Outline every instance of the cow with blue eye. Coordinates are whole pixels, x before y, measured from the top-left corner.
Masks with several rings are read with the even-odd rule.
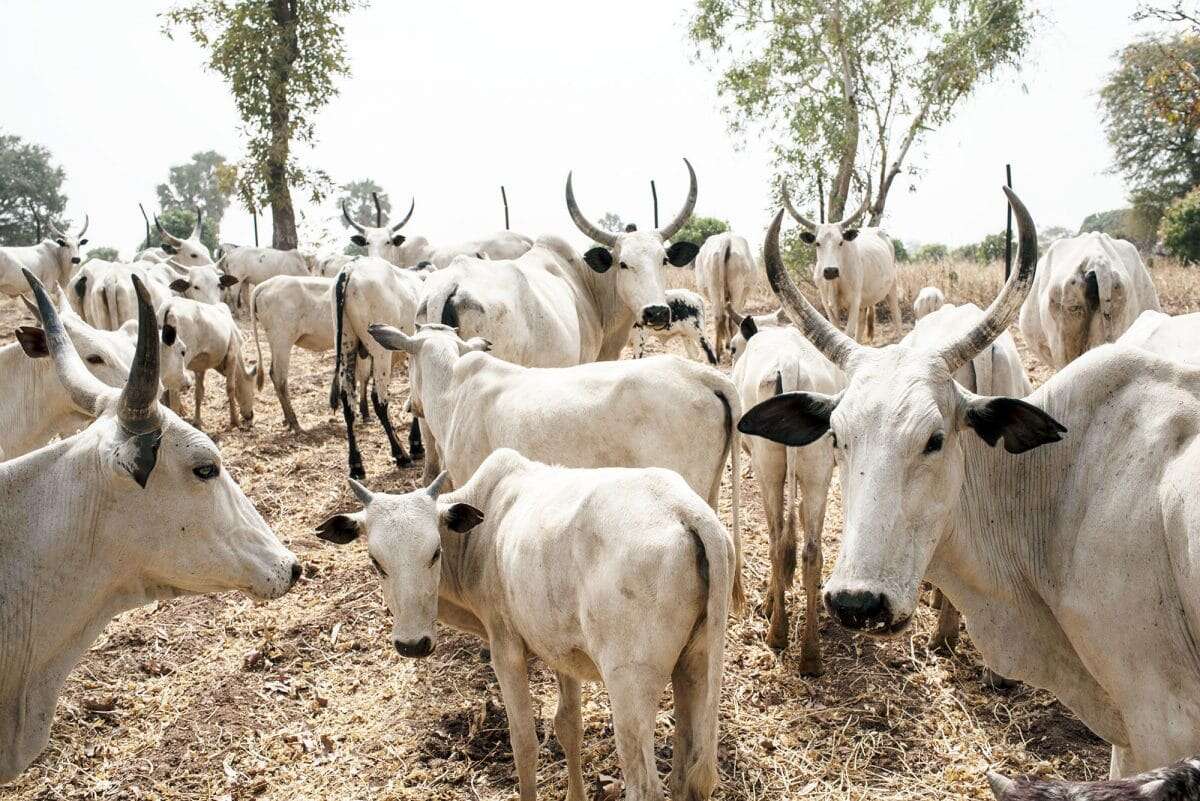
[[[703,299],[697,293],[684,289],[667,289],[664,294],[670,311],[671,322],[664,328],[652,328],[643,323],[636,323],[634,327],[634,358],[644,358],[648,337],[652,335],[664,343],[677,339],[681,341],[689,357],[695,360],[706,359],[712,365],[718,364],[718,358],[705,333],[705,309]]]

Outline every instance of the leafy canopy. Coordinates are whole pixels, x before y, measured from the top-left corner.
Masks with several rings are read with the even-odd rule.
[[[196,152],[188,162],[170,167],[167,182],[157,186],[158,203],[161,209],[182,209],[193,212],[198,208],[215,223],[219,225],[234,190],[237,175],[236,170],[222,155],[214,151]]]
[[[62,168],[52,163],[50,151],[41,145],[25,142],[19,136],[0,133],[0,245],[32,244],[39,232],[39,218],[41,235],[46,236],[45,220],[50,219],[65,224],[60,218],[65,208],[67,199],[61,189],[66,176]]]
[[[673,238],[672,242],[688,241],[700,246],[711,236],[729,231],[729,223],[713,217],[706,217],[693,215]]]

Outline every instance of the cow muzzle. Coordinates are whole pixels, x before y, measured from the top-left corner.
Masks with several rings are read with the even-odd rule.
[[[427,657],[433,652],[434,648],[433,642],[430,637],[426,636],[414,641],[404,641],[397,639],[393,639],[393,644],[397,652],[402,656],[408,658],[422,658]]]
[[[893,606],[885,594],[872,591],[868,589],[840,589],[824,592],[823,599],[826,607],[835,620],[845,628],[873,635],[885,636],[897,633],[905,628],[909,622],[909,617],[896,618],[893,613]]]
[[[81,258],[79,257],[72,257],[71,262],[72,264],[77,265],[81,263]]]
[[[642,322],[643,324],[656,329],[662,329],[668,327],[671,321],[671,314],[668,306],[659,304],[643,306],[642,315]]]
[[[835,280],[839,277],[840,273],[839,269],[835,267],[825,267],[822,274],[826,280]]]

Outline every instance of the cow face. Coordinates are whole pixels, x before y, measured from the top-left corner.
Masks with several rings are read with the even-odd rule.
[[[413,414],[419,417],[425,416],[424,405],[426,399],[436,400],[446,388],[451,380],[454,366],[460,357],[471,352],[488,352],[492,346],[488,340],[477,337],[464,341],[459,337],[455,328],[441,324],[422,324],[414,335],[409,336],[394,327],[376,324],[369,327],[369,331],[378,343],[388,350],[407,352],[411,358],[409,364],[410,396]]]
[[[380,258],[395,263],[403,263],[397,261],[397,252],[407,240],[406,236],[387,227],[380,228],[363,226],[362,231],[351,236],[352,243],[366,249],[368,256]]]
[[[1121,332],[1115,322],[1123,317],[1127,294],[1119,273],[1113,270],[1106,255],[1098,255],[1088,259],[1068,279],[1049,288],[1049,314],[1058,333],[1058,337],[1053,337],[1054,345],[1061,348],[1061,352],[1053,354],[1061,366],[1078,357],[1091,348],[1114,341]]]
[[[801,240],[816,247],[816,258],[813,275],[827,281],[837,281],[845,268],[849,246],[857,237],[860,231],[856,228],[844,228],[842,224],[833,223],[831,224],[816,224],[811,231],[807,230],[800,233]]]
[[[119,387],[123,386],[128,377],[129,369],[134,352],[134,341],[122,333],[103,331],[93,328],[71,310],[60,311],[62,324],[89,372],[108,386]],[[16,336],[24,351],[31,358],[44,358],[50,355],[45,333],[42,328],[22,327],[17,329]]]
[[[221,303],[223,290],[238,283],[238,279],[222,271],[221,264],[208,264],[196,267],[187,267],[172,260],[169,264],[176,277],[170,284],[170,289],[181,296],[200,302],[215,305]]]
[[[658,232],[633,231],[620,234],[611,248],[596,246],[586,252],[583,259],[595,273],[609,273],[621,306],[633,312],[635,323],[657,329],[664,329],[669,326],[672,316],[664,293],[663,270],[667,265],[685,266],[695,258],[698,248],[691,242],[677,242],[667,248]]]
[[[47,223],[50,238],[57,250],[57,256],[65,277],[71,265],[79,265],[81,261],[81,248],[89,242],[84,236],[89,225],[89,220],[86,214],[82,229],[76,234],[59,230],[51,221]]]
[[[332,515],[317,527],[317,536],[335,544],[344,544],[365,535],[370,562],[381,581],[385,602],[393,616],[392,642],[400,656],[417,658],[429,656],[435,648],[439,590],[442,577],[444,550],[459,551],[468,532],[483,520],[482,513],[465,503],[448,503],[437,498],[447,476],[443,473],[427,488],[401,495],[373,493],[351,479],[351,485],[365,509],[357,513]]]
[[[165,319],[161,329],[160,362],[160,372],[162,385],[173,394],[176,405],[175,411],[179,412],[178,399],[181,394],[191,389],[193,382],[191,373],[187,368],[189,356],[188,348],[173,322]]]

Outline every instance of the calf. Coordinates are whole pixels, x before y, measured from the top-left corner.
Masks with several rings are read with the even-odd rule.
[[[745,308],[754,283],[755,262],[746,238],[730,233],[723,233],[709,237],[701,247],[695,261],[696,283],[698,288],[714,309],[714,334],[718,354],[724,351],[737,328],[726,309],[740,310]]]
[[[1122,779],[1091,782],[1075,782],[1044,780],[1031,777],[1024,777],[1012,780],[990,770],[987,774],[988,783],[996,801],[1200,801],[1200,758],[1191,758],[1176,763],[1170,766]]]
[[[674,339],[681,339],[690,358],[700,360],[702,351],[710,364],[716,365],[719,359],[705,336],[705,318],[704,301],[698,294],[684,289],[667,289],[664,294],[671,312],[671,321],[665,328],[651,329],[641,322],[634,324],[634,340],[635,358],[642,358],[645,354],[645,348],[648,334],[652,333],[660,340],[664,342]]]
[[[427,657],[435,651],[438,620],[486,640],[506,711],[522,801],[534,801],[538,744],[527,666],[528,655],[536,655],[555,672],[560,692],[554,727],[567,761],[568,799],[583,799],[581,682],[602,681],[610,698],[618,753],[629,801],[661,801],[665,792],[656,766],[655,719],[663,686],[670,680],[675,696],[675,732],[670,786],[674,799],[709,799],[716,784],[719,705],[729,601],[737,577],[736,546],[711,509],[673,471],[658,469],[572,469],[535,463],[507,448],[493,453],[459,491],[439,497],[444,475],[427,488],[402,495],[375,494],[352,482],[363,511],[331,516],[318,527],[318,537],[341,545],[362,536],[382,583],[384,597],[393,617],[392,644],[403,657]]]
[[[792,584],[796,563],[796,511],[798,507],[805,534],[801,565],[806,602],[806,613],[800,664],[801,673],[815,675],[822,671],[819,629],[821,572],[823,563],[821,542],[828,492],[834,468],[834,454],[829,442],[821,441],[800,448],[784,446],[758,437],[745,438],[766,515],[770,549],[771,571],[764,611],[770,622],[766,643],[778,651],[788,645],[789,627],[785,594]],[[745,344],[734,355],[733,380],[738,389],[743,408],[750,408],[781,393],[804,391],[837,394],[845,385],[844,375],[791,325],[772,325],[759,329],[752,316],[740,320],[740,335]]]
[[[23,277],[23,270],[27,270],[51,289],[65,285],[70,277],[73,269],[81,263],[81,247],[89,241],[84,238],[89,222],[86,213],[84,223],[78,234],[63,233],[48,220],[47,225],[52,237],[32,246],[20,246],[0,247],[0,294],[12,297],[28,293],[28,286]]]
[[[59,315],[39,281],[26,270],[43,321],[46,346],[56,374],[77,412],[96,420],[82,432],[0,465],[0,620],[4,621],[0,645],[0,784],[13,780],[47,745],[55,708],[64,680],[113,616],[146,603],[196,593],[238,590],[261,600],[280,597],[297,581],[302,569],[293,554],[284,548],[221,463],[221,455],[213,442],[158,403],[158,332],[152,307],[139,278],[133,277],[140,297],[138,339],[128,378],[121,390],[109,387],[89,371],[75,349]]]
[[[255,387],[259,366],[247,369],[241,352],[242,335],[227,306],[202,303],[184,298],[171,298],[158,312],[162,333],[162,342],[172,351],[178,339],[187,350],[180,352],[180,358],[185,359],[184,366],[193,373],[195,385],[195,405],[192,424],[200,429],[204,394],[204,378],[208,370],[213,370],[225,376],[230,416],[230,427],[237,427],[239,409],[242,420],[248,424],[252,422]],[[180,411],[180,395],[184,387],[168,383],[167,388],[171,403],[176,411]]]
[[[913,307],[915,319],[919,320],[942,307],[945,303],[945,297],[941,290],[932,286],[926,286],[920,290],[913,303]]]

